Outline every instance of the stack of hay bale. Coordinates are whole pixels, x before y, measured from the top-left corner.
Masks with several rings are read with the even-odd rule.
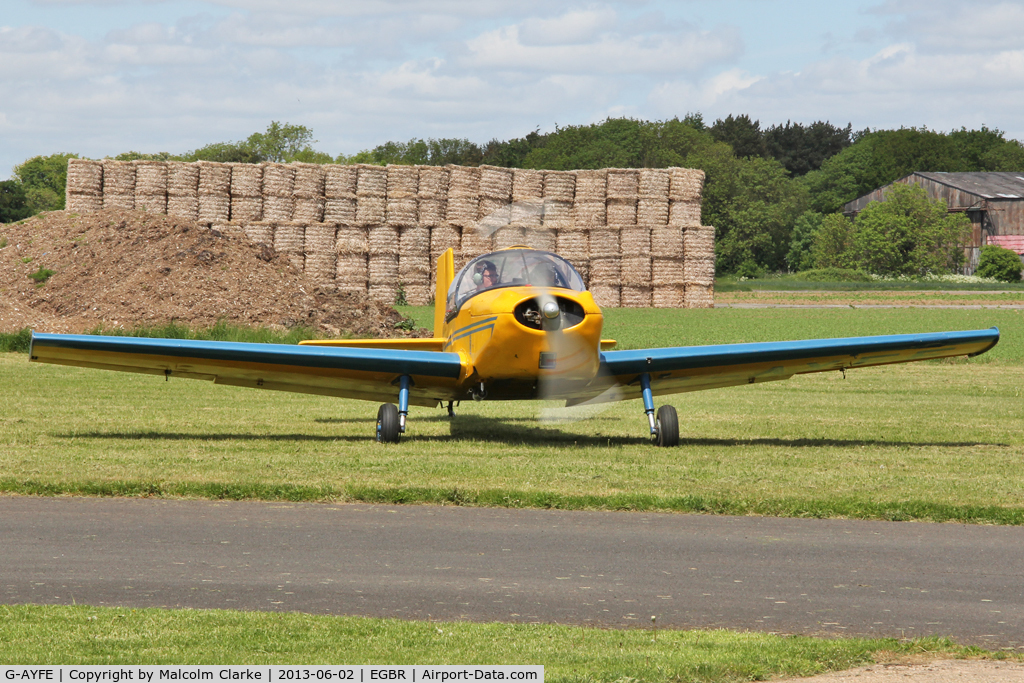
[[[357,179],[357,193],[356,224],[367,229],[368,271],[368,287],[371,298],[380,303],[389,305],[394,303],[398,294],[399,286],[398,256],[399,252],[399,227],[386,223],[387,189],[387,168],[370,165],[359,165]]]
[[[620,305],[624,307],[649,307],[651,303],[651,254],[650,227],[637,224],[637,211],[639,199],[639,171],[634,169],[609,169],[607,184],[607,215],[608,225],[617,227],[620,235],[620,284]]]
[[[325,167],[319,164],[299,163],[292,164],[295,168],[294,174],[293,195],[294,204],[293,213],[293,220],[309,224],[324,222],[325,206]]]
[[[367,230],[355,224],[356,213],[358,168],[354,166],[325,165],[324,190],[325,198],[324,219],[325,223],[336,224],[336,266],[334,284],[342,291],[366,293],[367,289]]]
[[[302,272],[305,266],[305,225],[293,222],[277,223],[274,229],[274,240],[273,247],[277,252],[286,256],[296,270]]]
[[[493,242],[492,235],[488,234],[478,228],[480,198],[479,189],[481,170],[475,167],[449,166],[449,187],[446,211],[446,219],[449,225],[459,229],[461,234],[460,249],[455,255],[455,266],[458,271],[469,260],[492,250]]]
[[[620,269],[620,237],[621,225],[610,225],[608,221],[607,204],[607,184],[608,174],[606,170],[577,170],[574,211],[574,223],[589,231],[590,276],[589,288],[598,306],[617,307],[621,304]]]
[[[553,252],[555,248],[555,234],[552,228],[546,228],[543,224],[544,207],[543,192],[543,172],[525,169],[515,169],[513,173],[512,194],[512,204],[510,208],[510,224],[523,232],[524,243],[534,248]]]
[[[682,266],[682,230],[669,225],[669,197],[670,175],[666,169],[642,169],[639,174],[638,225],[650,230],[652,266],[652,306],[677,308],[682,306],[684,288]]]
[[[114,209],[133,210],[135,206],[135,193],[136,167],[132,162],[103,159],[103,209]]]
[[[168,178],[166,162],[143,160],[133,161],[136,168],[135,197],[135,209],[151,213],[166,214],[168,201]]]
[[[199,220],[199,202],[198,197],[200,169],[197,164],[181,162],[168,162],[167,167],[167,213],[193,220]]]
[[[230,213],[230,220],[245,224],[262,220],[263,216],[263,166],[256,164],[232,163],[231,168],[230,193],[231,200]]]
[[[573,210],[576,187],[576,173],[561,171],[545,171],[543,178],[544,211],[542,221],[542,229],[553,230],[555,234],[555,247],[554,251],[570,262],[579,272],[585,283],[589,281],[589,230],[587,225],[573,220]]]
[[[101,162],[84,159],[70,158],[68,164],[66,191],[66,210],[76,212],[95,211],[103,208],[103,166]]]
[[[327,165],[324,169],[324,193],[325,197],[324,222],[349,225],[355,225],[356,207],[356,185],[358,170],[355,166]]]
[[[200,161],[198,165],[199,169],[198,194],[198,221],[206,223],[219,223],[228,221],[230,216],[230,205],[231,165],[212,162]]]
[[[704,174],[702,170],[675,168],[670,170],[670,224],[682,229],[683,277],[684,284],[683,305],[688,308],[700,308],[713,307],[714,257],[714,227],[701,225],[701,205]]]
[[[419,178],[417,198],[418,202],[418,218],[420,226],[429,229],[429,249],[431,269],[431,293],[436,287],[436,264],[439,257],[450,247],[456,254],[460,252],[461,232],[458,227],[446,222],[446,210],[449,181],[449,169],[440,167],[424,166],[419,168]]]
[[[511,169],[490,166],[480,166],[479,209],[478,231],[491,236],[494,250],[523,244],[524,232],[521,226],[511,224],[511,202],[513,179],[513,173]]]
[[[288,222],[293,220],[295,204],[294,192],[295,186],[295,169],[293,165],[274,163],[261,164],[262,170],[263,218],[268,221],[280,223]]]
[[[313,222],[307,223],[298,221],[294,222],[303,226],[304,238],[304,272],[309,281],[315,285],[325,285],[334,283],[336,274],[337,251],[336,246],[336,235],[337,227],[332,223]]]
[[[424,305],[430,301],[431,266],[430,257],[430,228],[419,224],[418,198],[420,169],[416,166],[388,165],[387,170],[387,194],[386,217],[387,224],[398,231],[398,281],[406,302],[413,305]]]

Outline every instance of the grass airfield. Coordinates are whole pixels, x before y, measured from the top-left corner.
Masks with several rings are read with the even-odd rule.
[[[0,353],[0,491],[24,494],[148,495],[624,509],[1024,524],[1024,434],[1024,313],[1014,310],[848,309],[615,310],[607,311],[605,336],[620,340],[620,348],[760,341],[1000,327],[1002,338],[996,349],[976,359],[925,363],[796,377],[789,381],[664,397],[680,411],[680,448],[652,448],[639,400],[615,405],[593,416],[559,421],[554,404],[464,402],[454,423],[437,410],[412,407],[409,433],[398,446],[373,443],[375,404],[223,387],[203,382],[29,364],[24,353]],[[0,606],[0,661],[21,663],[244,662],[545,663],[549,680],[734,681],[807,674],[922,653],[961,657],[980,654],[943,641],[833,641],[705,631],[653,633],[489,624],[426,624],[290,615]],[[431,308],[402,309],[429,328]],[[59,643],[56,662],[46,643]]]

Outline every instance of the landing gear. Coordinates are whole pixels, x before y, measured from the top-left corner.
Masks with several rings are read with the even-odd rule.
[[[450,419],[454,418],[456,414],[453,405],[455,401],[449,401],[447,405],[447,410],[448,418]]]
[[[399,415],[398,408],[393,404],[388,403],[381,405],[378,411],[376,431],[376,440],[381,443],[398,443],[401,435]]]
[[[652,391],[650,384],[650,377],[648,373],[643,373],[640,377],[645,412],[648,418],[651,437],[653,442],[660,447],[673,447],[678,445],[679,439],[677,412],[673,406],[665,405],[658,409],[656,418]]]

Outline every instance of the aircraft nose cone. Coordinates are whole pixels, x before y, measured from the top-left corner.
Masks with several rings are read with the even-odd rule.
[[[543,304],[542,311],[544,316],[549,319],[554,319],[558,317],[560,312],[557,302],[553,301],[548,301]]]

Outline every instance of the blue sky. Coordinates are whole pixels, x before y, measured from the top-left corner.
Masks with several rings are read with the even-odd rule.
[[[939,130],[987,125],[1024,139],[1024,1],[880,0],[833,3],[790,0],[626,0],[603,2],[460,0],[2,0],[0,24],[0,178],[29,156],[68,151],[96,158],[130,150],[180,153],[209,143],[242,139],[277,120],[311,127],[323,152],[351,154],[387,141],[423,137],[466,137],[481,143],[620,115],[659,120],[701,111],[706,121],[744,112],[765,126],[786,121],[852,123],[855,129],[924,126]]]

